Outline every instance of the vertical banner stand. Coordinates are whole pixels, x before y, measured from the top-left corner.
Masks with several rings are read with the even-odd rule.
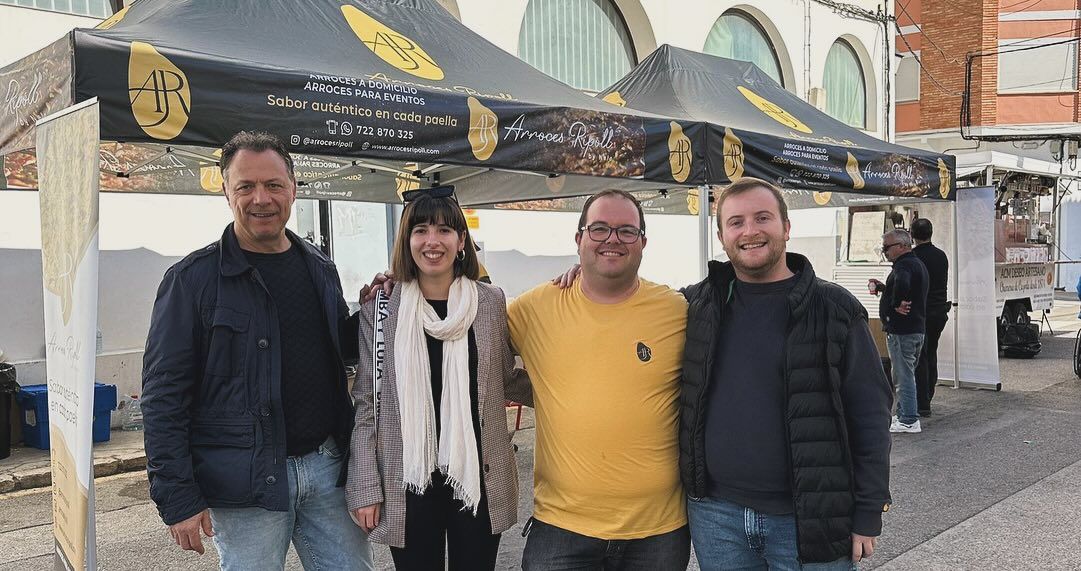
[[[55,570],[78,571],[97,569],[92,450],[92,430],[98,302],[99,136],[99,104],[95,98],[38,120],[36,142],[38,165],[47,385],[48,389]]]

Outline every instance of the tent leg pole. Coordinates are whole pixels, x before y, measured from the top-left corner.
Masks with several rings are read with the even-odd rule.
[[[953,273],[954,297],[957,298],[959,294],[959,271],[958,232],[958,211],[956,197],[952,207],[953,213],[953,235],[954,269]],[[959,345],[959,326],[960,308],[958,302],[953,302],[954,312],[953,328],[954,330],[954,345],[953,349],[954,353],[954,389],[960,388]]]
[[[333,258],[332,235],[331,200],[318,200],[320,242],[319,246],[323,253],[329,257]]]
[[[710,187],[706,185],[698,186],[699,202],[699,214],[698,212],[700,247],[700,261],[699,265],[700,279],[704,280],[707,276],[708,270],[708,262],[710,258],[709,248],[710,246],[710,226],[709,219],[711,206],[710,205]]]
[[[391,260],[392,256],[398,229],[400,222],[400,217],[404,208],[401,204],[386,204],[387,250],[387,259]]]

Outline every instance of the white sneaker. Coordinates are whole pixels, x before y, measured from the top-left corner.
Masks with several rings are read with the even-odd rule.
[[[918,433],[922,432],[921,425],[919,419],[910,424],[907,424],[899,421],[897,417],[895,416],[890,427],[890,433]]]

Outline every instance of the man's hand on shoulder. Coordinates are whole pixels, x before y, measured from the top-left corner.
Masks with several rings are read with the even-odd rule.
[[[852,536],[852,559],[853,563],[859,563],[862,559],[869,558],[873,555],[876,546],[877,538],[865,536],[853,533]]]
[[[361,289],[359,295],[359,300],[361,304],[365,303],[375,298],[381,289],[389,296],[393,290],[395,282],[392,272],[388,270],[377,274],[373,278],[371,284],[364,285]]]
[[[557,286],[561,289],[566,289],[572,286],[575,280],[577,279],[581,272],[581,268],[580,264],[573,264],[571,268],[564,273],[552,279],[551,283]]]
[[[214,536],[208,508],[199,513],[187,519],[169,526],[170,533],[174,540],[182,549],[195,551],[201,555],[205,552],[200,532],[204,533],[208,538]]]

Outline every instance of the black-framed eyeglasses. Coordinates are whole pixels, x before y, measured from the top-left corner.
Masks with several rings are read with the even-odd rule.
[[[883,244],[880,250],[883,254],[887,253],[892,247],[900,245],[902,243],[894,243],[890,244]]]
[[[579,232],[584,232],[593,242],[606,242],[614,232],[618,241],[624,244],[632,244],[638,241],[646,233],[642,230],[632,225],[626,225],[613,228],[605,224],[599,223],[589,225],[579,228]]]
[[[408,203],[426,195],[435,198],[445,198],[449,197],[457,201],[454,192],[454,185],[444,185],[435,187],[414,189],[403,192],[402,197],[403,203]]]

